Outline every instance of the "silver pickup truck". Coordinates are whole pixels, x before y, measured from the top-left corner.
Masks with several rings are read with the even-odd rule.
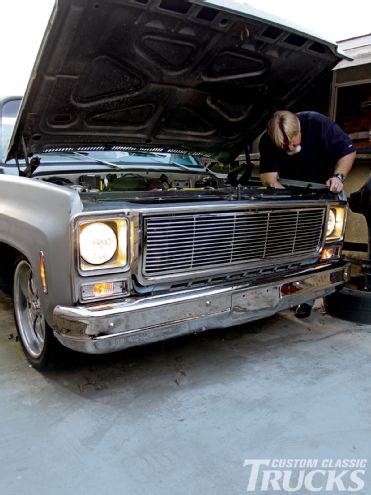
[[[287,183],[285,191],[262,187],[258,178],[246,173],[233,179],[214,173],[204,164],[211,160],[227,165],[261,133],[273,109],[290,108],[342,58],[334,45],[245,6],[232,3],[176,0],[59,0],[52,14],[24,97],[11,97],[1,100],[0,227],[0,287],[13,296],[16,325],[25,354],[37,369],[45,368],[63,346],[86,353],[104,353],[212,328],[227,327],[262,318],[305,301],[329,294],[348,279],[348,268],[341,258],[347,204],[319,184]]]

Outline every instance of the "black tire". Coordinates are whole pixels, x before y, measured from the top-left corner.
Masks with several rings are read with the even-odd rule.
[[[26,258],[22,257],[17,257],[15,264],[13,286],[14,316],[18,334],[24,352],[27,358],[34,368],[40,371],[44,371],[55,364],[59,356],[62,347],[54,336],[52,330],[48,325],[42,312],[39,298],[34,278],[32,267]]]
[[[350,283],[340,289],[336,292],[324,298],[325,308],[329,314],[338,318],[358,323],[371,324],[371,291],[366,291],[356,287],[358,285]]]

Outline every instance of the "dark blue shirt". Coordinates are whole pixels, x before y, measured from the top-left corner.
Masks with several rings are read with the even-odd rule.
[[[279,177],[311,182],[324,183],[333,175],[337,163],[340,158],[355,151],[355,147],[346,133],[334,122],[323,115],[316,112],[300,112],[296,114],[300,121],[301,131],[301,151],[293,155],[289,155],[283,150],[276,147],[265,132],[260,141],[260,173],[278,172]]]

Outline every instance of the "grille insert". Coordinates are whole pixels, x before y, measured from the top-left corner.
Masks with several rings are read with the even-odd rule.
[[[143,270],[144,276],[152,276],[215,268],[229,264],[246,264],[259,261],[294,255],[312,255],[318,252],[321,243],[325,210],[321,208],[305,209],[264,210],[249,212],[191,214],[182,214],[144,217],[144,249]]]

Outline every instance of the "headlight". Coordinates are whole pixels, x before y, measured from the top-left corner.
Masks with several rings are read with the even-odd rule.
[[[80,253],[82,258],[88,263],[94,265],[100,265],[110,260],[116,251],[117,247],[117,240],[116,235],[112,228],[101,222],[96,222],[85,226],[82,230],[80,236]]]
[[[329,211],[327,225],[326,237],[328,237],[334,233],[336,222],[336,217],[335,213],[331,208]]]
[[[128,221],[122,218],[120,219],[116,218],[110,219],[99,220],[101,221],[92,221],[80,220],[77,225],[78,229],[79,251],[79,267],[82,272],[89,272],[93,274],[100,270],[120,269],[126,266],[128,261]]]
[[[346,216],[345,211],[346,211],[344,207],[331,207],[328,212],[327,224],[326,231],[326,241],[339,240],[343,237],[345,226],[345,220]]]

